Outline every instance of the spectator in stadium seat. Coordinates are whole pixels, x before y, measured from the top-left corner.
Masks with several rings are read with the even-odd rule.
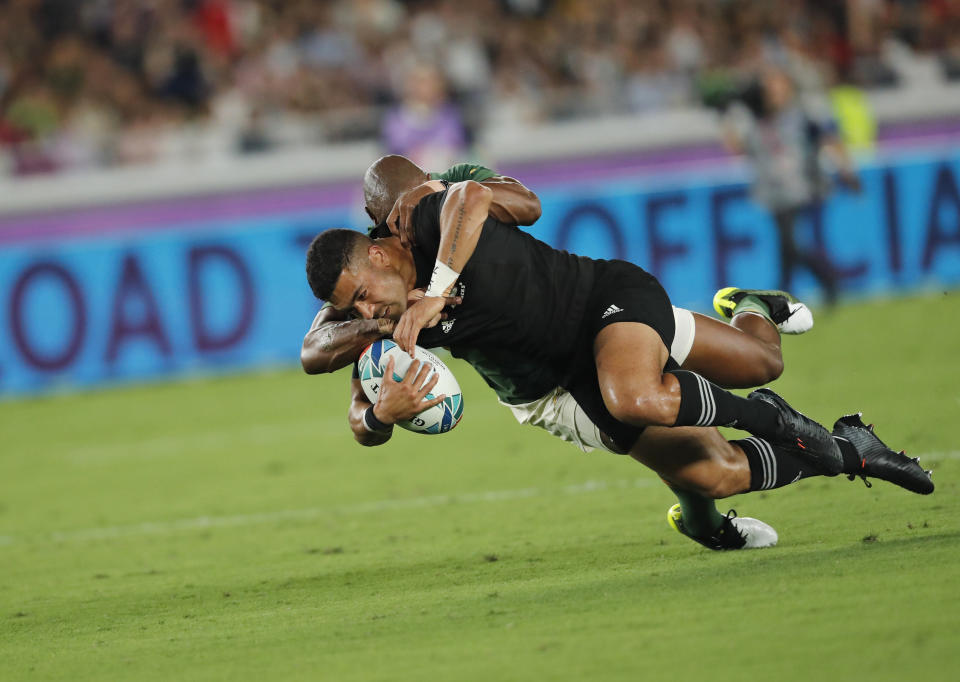
[[[391,76],[411,58],[443,67],[458,105],[468,145],[474,131],[519,119],[525,123],[593,114],[606,115],[663,108],[686,100],[695,83],[737,75],[746,63],[755,64],[755,52],[784,42],[785,33],[795,31],[818,71],[842,72],[868,86],[910,78],[909,69],[892,62],[895,53],[941,53],[948,74],[955,70],[957,9],[949,3],[806,2],[784,12],[761,0],[645,2],[640,10],[621,0],[515,1],[465,3],[448,0],[415,3],[392,0],[329,0],[325,2],[278,2],[266,0],[195,0],[180,2],[108,2],[100,0],[25,2],[0,2],[0,116],[55,59],[61,41],[80,41],[84,50],[70,64],[85,75],[78,98],[65,100],[58,127],[70,126],[73,104],[93,98],[115,124],[110,130],[120,137],[124,128],[140,126],[140,117],[121,99],[109,95],[111,81],[125,77],[137,80],[153,103],[173,101],[187,108],[192,129],[216,139],[222,133],[209,105],[230,91],[285,125],[284,142],[306,141],[336,141],[377,138],[382,105],[402,93]],[[445,141],[436,146],[434,159],[422,155],[416,142],[392,147],[413,155],[428,167],[442,167],[452,160],[465,143]],[[99,147],[79,157],[83,166],[93,158],[108,165],[121,159],[111,151],[117,143],[96,133],[88,141],[76,139],[78,148]],[[26,163],[24,168],[68,169],[76,155],[45,151],[49,163]],[[922,11],[888,11],[908,4],[922,4]],[[668,59],[649,52],[661,40]],[[23,154],[35,157],[37,144],[30,142]],[[892,40],[900,49],[885,49]]]
[[[467,137],[462,115],[454,103],[447,97],[445,84],[442,74],[430,64],[418,64],[410,68],[405,77],[401,102],[389,110],[385,116],[382,128],[383,143],[388,152],[409,157],[418,165],[440,167],[447,165],[464,153],[467,147]]]

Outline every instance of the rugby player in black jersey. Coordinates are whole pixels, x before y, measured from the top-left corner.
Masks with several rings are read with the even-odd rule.
[[[777,379],[783,371],[780,332],[793,334],[805,332],[813,322],[805,307],[795,316],[794,299],[784,292],[758,292],[730,288],[719,291],[714,303],[719,314],[731,319],[729,324],[683,309],[674,309],[678,333],[673,351],[680,353],[679,364],[727,388],[756,387]],[[530,225],[540,217],[540,204],[535,194],[514,179],[498,175],[493,171],[480,165],[458,164],[441,173],[427,173],[403,156],[389,155],[377,160],[366,170],[363,183],[365,210],[379,228],[370,228],[371,236],[399,235],[402,244],[411,241],[409,216],[418,200],[453,183],[473,179],[494,191],[490,214],[505,224]],[[335,371],[352,363],[367,344],[393,332],[394,321],[386,318],[367,320],[352,318],[326,304],[316,316],[302,343],[301,359],[305,372],[312,374]],[[555,387],[540,380],[529,386],[533,367],[513,354],[487,349],[497,358],[491,364],[472,350],[466,359],[481,373],[505,404],[528,402]],[[525,388],[514,386],[516,377],[524,377]],[[498,371],[509,365],[508,372]]]
[[[670,353],[683,367],[700,372],[725,386],[751,387],[776,379],[783,369],[779,332],[802,333],[813,323],[808,310],[784,292],[753,292],[729,288],[718,292],[715,302],[718,312],[732,320],[729,325],[688,310],[673,308],[677,330]],[[442,173],[427,173],[403,156],[389,155],[375,161],[365,173],[363,185],[366,210],[382,236],[396,233],[403,243],[410,243],[410,213],[421,198],[452,183],[473,179],[495,190],[490,213],[505,222],[528,225],[539,217],[540,207],[536,196],[515,180],[496,175],[494,171],[478,165],[459,164]],[[556,385],[558,380],[542,368],[506,348],[457,348],[453,353],[471,363],[520,423],[536,426],[587,451],[611,446],[569,393]],[[386,318],[371,320],[347,316],[327,304],[317,315],[302,344],[301,359],[306,373],[331,372],[353,361],[367,343],[391,332],[394,322]],[[731,520],[719,513],[713,500],[673,486],[679,501],[667,515],[673,527],[713,548],[765,546],[776,540],[775,530],[749,517]],[[403,386],[387,387],[376,407],[393,423],[419,411],[422,392],[411,386],[413,372]],[[372,433],[364,428],[363,415],[371,407],[356,377],[352,380],[350,422],[358,442],[371,446],[385,442],[391,433]],[[722,543],[708,540],[733,524],[747,536],[728,535]],[[439,186],[429,180],[443,180]]]
[[[308,278],[316,296],[367,319],[390,318],[398,321],[393,338],[408,351],[418,339],[425,346],[447,345],[452,348],[508,346],[552,372],[597,426],[623,451],[650,465],[668,481],[713,497],[783,486],[811,475],[864,474],[886,478],[918,492],[931,492],[933,483],[913,461],[892,452],[855,419],[840,420],[835,428],[849,437],[834,439],[825,429],[793,410],[774,392],[759,390],[746,399],[731,394],[698,375],[678,368],[668,355],[675,328],[668,298],[654,278],[632,264],[614,261],[596,261],[559,252],[488,215],[491,191],[470,180],[422,199],[412,215],[415,243],[408,249],[394,236],[376,241],[353,231],[331,230],[318,236],[308,254]],[[759,436],[729,443],[714,429],[681,427],[731,425]],[[448,325],[436,326],[455,284],[462,302]],[[407,292],[427,286],[426,296],[408,307]]]
[[[373,236],[397,235],[405,245],[409,237],[409,231],[398,228],[409,224],[409,213],[422,197],[457,182],[472,180],[480,182],[493,192],[490,210],[493,216],[506,223],[517,225],[532,225],[540,216],[540,202],[535,194],[515,179],[502,176],[487,168],[476,164],[460,163],[442,172],[427,173],[407,158],[397,155],[388,155],[377,160],[365,172],[363,182],[365,210],[378,227],[368,229]],[[317,314],[303,340],[301,358],[304,370],[310,374],[331,372],[353,363],[366,345],[393,332],[394,321],[389,319],[365,320],[339,312],[330,305],[325,305]],[[392,223],[392,231],[387,229],[385,220],[394,208],[401,221]]]

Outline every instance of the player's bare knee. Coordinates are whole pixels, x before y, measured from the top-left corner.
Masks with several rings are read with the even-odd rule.
[[[604,392],[604,402],[611,415],[620,422],[640,426],[672,426],[676,420],[676,414],[675,409],[671,409],[670,404],[661,391],[652,391],[640,394],[633,391],[627,391],[610,390]]]
[[[749,362],[744,362],[740,371],[741,375],[736,384],[744,387],[760,386],[771,382],[780,377],[784,369],[783,357],[779,347],[771,345],[758,343],[753,346],[749,356]]]
[[[756,385],[760,385],[774,381],[781,376],[784,370],[784,363],[782,353],[779,348],[772,348],[768,347],[759,365],[760,372],[762,373]]]

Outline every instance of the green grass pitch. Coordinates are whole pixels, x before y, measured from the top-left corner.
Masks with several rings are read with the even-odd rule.
[[[290,371],[162,384],[0,404],[0,680],[659,680],[957,680],[960,671],[960,296],[956,293],[848,306],[821,316],[811,334],[785,340],[787,371],[775,386],[800,408],[824,422],[859,408],[891,445],[904,448],[935,469],[936,494],[922,498],[879,481],[871,489],[843,478],[808,480],[786,489],[720,502],[772,523],[781,535],[777,549],[714,554],[671,531],[664,517],[674,498],[652,473],[628,459],[600,453],[586,454],[516,422],[465,364],[452,363],[467,396],[464,422],[451,434],[433,438],[399,431],[388,445],[368,450],[354,444],[346,424],[348,373],[314,378]]]

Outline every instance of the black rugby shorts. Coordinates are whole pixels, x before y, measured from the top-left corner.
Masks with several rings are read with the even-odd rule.
[[[638,266],[624,261],[615,260],[598,263],[594,284],[586,305],[573,369],[565,387],[596,426],[611,439],[621,452],[629,451],[644,429],[618,421],[608,411],[601,395],[593,350],[594,338],[604,327],[617,322],[636,322],[650,326],[658,333],[667,349],[671,347],[675,331],[675,319],[670,299],[657,279]],[[680,366],[670,357],[664,370],[675,369]]]

